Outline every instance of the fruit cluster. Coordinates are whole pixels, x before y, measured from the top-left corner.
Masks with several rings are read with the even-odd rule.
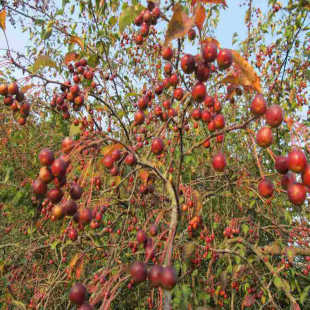
[[[30,112],[30,105],[28,102],[24,102],[25,98],[24,94],[18,86],[16,82],[14,82],[8,85],[6,84],[0,84],[0,95],[4,96],[3,100],[3,104],[6,106],[10,107],[10,108],[14,114],[18,112],[19,115],[17,119],[20,125],[24,125]]]

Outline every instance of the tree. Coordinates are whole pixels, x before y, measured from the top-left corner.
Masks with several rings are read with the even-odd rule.
[[[66,0],[61,3],[50,1],[3,1],[0,22],[3,33],[7,20],[24,28],[33,44],[24,55],[10,49],[10,38],[6,36],[7,47],[4,54],[7,78],[0,87],[3,98],[4,122],[9,129],[12,116],[21,125],[45,128],[47,124],[58,123],[58,128],[50,128],[49,135],[66,134],[62,141],[49,141],[41,148],[31,150],[38,167],[32,185],[34,196],[32,200],[41,216],[30,230],[29,244],[17,239],[14,245],[32,264],[25,281],[28,292],[21,288],[15,264],[5,261],[5,270],[15,275],[6,286],[9,295],[4,302],[36,308],[67,308],[73,303],[84,309],[166,309],[231,308],[299,309],[308,307],[310,257],[308,197],[310,183],[309,146],[309,121],[304,119],[308,111],[306,98],[309,87],[309,44],[306,39],[309,29],[309,5],[302,1],[268,2],[266,14],[250,0],[246,4],[247,37],[243,42],[234,35],[239,51],[224,48],[213,34],[221,13],[228,6],[224,0],[146,2],[130,1],[74,1]],[[38,272],[36,284],[30,284],[29,274]],[[25,79],[16,81],[17,72],[23,72]],[[11,250],[12,242],[0,248]],[[45,269],[50,277],[43,277]]]

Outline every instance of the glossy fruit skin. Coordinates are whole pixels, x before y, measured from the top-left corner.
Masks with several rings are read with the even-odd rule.
[[[74,202],[76,201],[71,200],[67,200],[63,206],[65,210],[66,215],[71,216],[72,216],[77,212],[77,208],[78,208],[76,203]]]
[[[287,190],[287,189],[289,185],[294,183],[296,182],[296,178],[295,174],[291,173],[292,172],[287,172],[286,174],[282,176],[281,181],[281,185],[283,189]]]
[[[54,160],[51,166],[51,171],[54,176],[58,177],[64,176],[66,172],[66,164],[62,159],[58,158]]]
[[[179,81],[178,75],[176,74],[172,74],[169,79],[170,85],[174,86],[178,86],[177,85]]]
[[[203,110],[201,113],[201,118],[204,122],[208,123],[212,120],[212,116],[210,112],[207,110]]]
[[[275,162],[275,169],[281,174],[286,174],[288,171],[288,158],[285,156],[277,156]]]
[[[42,149],[39,154],[39,160],[42,166],[48,166],[52,164],[54,160],[54,154],[51,150],[47,149]]]
[[[135,121],[135,123],[139,125],[143,123],[145,119],[145,115],[143,111],[140,110],[136,112],[134,117]]]
[[[192,55],[188,54],[185,54],[181,59],[181,67],[184,72],[185,73],[189,74],[193,72],[195,69],[195,59]]]
[[[58,188],[52,188],[54,189],[50,189],[47,193],[47,197],[52,203],[56,204],[60,202],[63,196],[63,192]]]
[[[213,62],[217,57],[218,52],[216,44],[212,42],[208,42],[203,44],[201,49],[202,53],[202,56],[206,62]]]
[[[68,236],[70,240],[74,241],[77,240],[78,236],[78,234],[76,230],[72,228],[68,231]]]
[[[48,167],[44,166],[40,168],[39,177],[41,180],[48,184],[52,179],[53,177]]]
[[[81,283],[75,283],[71,288],[69,295],[69,298],[71,302],[78,305],[82,305],[84,302],[86,298],[87,292],[86,287]]]
[[[166,266],[168,267],[163,267],[163,269],[161,275],[160,282],[162,287],[168,290],[170,290],[176,285],[177,281],[177,276],[175,268],[172,266]]]
[[[147,23],[143,22],[140,29],[140,34],[144,37],[146,37],[149,33],[149,25]]]
[[[265,113],[267,109],[267,104],[262,94],[257,94],[254,98],[251,104],[251,111],[255,116],[259,116],[265,114]]]
[[[305,169],[307,165],[307,160],[305,155],[302,151],[298,149],[293,149],[288,155],[288,168],[292,171],[296,172],[297,173],[302,173]]]
[[[204,101],[206,94],[206,88],[204,84],[202,83],[197,83],[192,89],[192,97],[193,97],[195,101],[200,102]]]
[[[174,98],[180,101],[183,97],[184,93],[182,88],[176,88],[174,91]]]
[[[72,138],[70,137],[65,137],[62,142],[62,148],[63,152],[67,154],[72,150],[74,146],[74,142]]]
[[[157,155],[161,154],[164,149],[164,144],[161,138],[154,138],[152,142],[151,149],[152,153],[156,154]]]
[[[214,97],[207,95],[206,96],[204,101],[204,105],[208,107],[212,107],[214,104]]]
[[[108,169],[111,169],[112,168],[114,164],[114,160],[113,160],[111,155],[107,154],[108,155],[105,155],[102,161],[103,165]]]
[[[293,183],[288,186],[288,190],[287,191],[289,200],[295,205],[299,206],[303,204],[306,198],[307,190],[305,185],[298,183]]]
[[[131,153],[127,155],[125,159],[125,163],[130,166],[134,165],[136,163],[136,159],[134,155]]]
[[[201,117],[201,110],[197,108],[193,110],[192,113],[192,118],[195,120],[199,120]]]
[[[111,156],[113,160],[114,161],[118,161],[121,157],[121,151],[118,149],[116,149],[111,152]]]
[[[163,59],[167,60],[171,60],[173,56],[173,51],[171,47],[164,47],[162,50],[161,54],[163,58]]]
[[[282,108],[278,105],[273,105],[267,109],[265,115],[266,123],[272,127],[277,127],[282,123],[283,119],[283,112]]]
[[[214,118],[214,122],[216,130],[217,129],[223,129],[225,126],[225,119],[223,115],[224,114],[217,114]]]
[[[37,179],[32,183],[32,187],[33,191],[36,195],[41,196],[45,195],[47,191],[47,186],[45,182],[39,178]]]
[[[70,189],[69,193],[71,198],[74,200],[78,200],[82,195],[83,191],[82,187],[78,184],[77,183],[73,183],[70,188]]]
[[[153,287],[157,287],[161,285],[161,280],[163,269],[163,267],[159,265],[155,265],[153,266],[152,266],[148,273],[148,278],[151,283],[151,284]]]
[[[83,225],[86,225],[90,223],[92,219],[92,214],[90,209],[86,208],[81,208],[83,209],[79,209],[76,214],[78,219],[78,222]]]
[[[302,176],[303,184],[309,187],[310,187],[310,164],[308,164],[303,172]]]
[[[196,79],[200,81],[201,82],[207,81],[210,76],[210,70],[208,66],[203,63],[200,63],[196,66],[195,71],[195,75]]]
[[[136,283],[139,283],[145,281],[147,277],[147,269],[145,264],[141,262],[134,262],[130,267],[130,273],[133,279]]]
[[[233,59],[232,51],[229,49],[221,49],[217,56],[217,61],[219,69],[222,70],[229,68],[232,65]]]
[[[212,165],[215,171],[222,172],[223,172],[226,166],[226,160],[224,155],[222,154],[224,153],[219,153],[215,155],[212,160]]]
[[[274,186],[273,184],[269,179],[265,178],[263,180],[259,182],[258,186],[258,190],[259,194],[265,198],[270,198],[273,194],[274,190]]]
[[[259,146],[264,147],[268,147],[272,144],[273,140],[273,138],[272,131],[270,127],[264,126],[266,127],[262,127],[258,132],[256,136],[256,142]]]

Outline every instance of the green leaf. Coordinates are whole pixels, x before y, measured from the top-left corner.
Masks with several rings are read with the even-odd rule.
[[[40,55],[36,60],[33,66],[32,72],[35,73],[41,68],[48,67],[52,67],[56,68],[57,67],[56,64],[49,56],[45,55]]]
[[[310,285],[306,287],[305,288],[301,294],[300,297],[300,303],[303,304],[308,296],[309,295]]]
[[[247,234],[249,230],[249,226],[246,224],[242,224],[241,227],[242,230],[245,235],[247,235]]]
[[[69,135],[72,137],[77,135],[80,134],[81,130],[79,126],[75,126],[74,124],[71,124],[69,132]]]
[[[273,279],[274,285],[278,288],[282,288],[283,286],[283,282],[281,278],[280,277],[276,277]]]
[[[131,6],[126,6],[126,4],[123,8],[122,12],[119,17],[119,32],[122,33],[123,33],[124,29],[131,24],[132,24],[136,16],[143,10],[143,6],[139,5]]]

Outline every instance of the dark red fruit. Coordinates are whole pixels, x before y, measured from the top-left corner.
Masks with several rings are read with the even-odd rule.
[[[201,102],[205,99],[206,93],[206,88],[204,84],[202,83],[197,83],[192,89],[192,96],[196,102]]]
[[[265,178],[263,180],[259,182],[258,187],[258,191],[260,195],[266,198],[268,198],[272,196],[274,191],[274,186],[272,182],[269,179]]]
[[[178,78],[177,74],[172,74],[169,79],[170,84],[173,86],[177,86],[178,82],[179,82],[179,78]]]
[[[177,276],[175,268],[171,266],[166,266],[168,267],[164,267],[161,273],[160,282],[161,286],[166,289],[169,290],[170,290],[176,285],[177,281]]]
[[[136,238],[138,243],[142,244],[146,244],[145,243],[147,240],[147,235],[143,230],[139,230],[137,233]]]
[[[136,162],[136,156],[135,158],[134,154],[131,153],[127,155],[125,159],[125,163],[130,166],[134,165]]]
[[[86,298],[87,292],[86,287],[81,283],[75,283],[71,288],[69,295],[69,298],[71,302],[78,305],[82,305],[84,302]]]
[[[136,283],[139,283],[145,281],[147,277],[147,269],[145,264],[141,262],[136,262],[132,264],[130,268],[130,273],[133,279]]]
[[[206,96],[204,102],[205,106],[210,107],[212,107],[214,104],[214,97],[207,95]]]
[[[189,54],[185,54],[181,59],[181,67],[184,72],[188,74],[192,73],[194,71],[195,67],[195,60],[194,56],[193,56]]]
[[[214,169],[215,170],[219,172],[225,171],[224,170],[226,166],[226,160],[224,155],[222,154],[224,153],[219,153],[215,155],[212,160],[212,165]]]
[[[219,69],[224,70],[222,69],[226,69],[230,67],[233,61],[233,57],[232,52],[230,49],[221,49],[218,55],[217,56],[217,61]]]
[[[295,174],[291,173],[292,172],[287,172],[286,174],[282,176],[281,180],[281,184],[282,188],[286,190],[290,184],[292,184],[296,182],[296,178]]]
[[[71,216],[73,216],[77,211],[77,203],[76,205],[75,201],[71,200],[67,200],[64,205],[63,207],[65,211],[66,215]]]
[[[90,209],[86,208],[81,208],[83,209],[79,209],[76,214],[77,216],[78,222],[83,225],[86,225],[90,223],[92,219],[92,213]]]
[[[32,183],[32,187],[33,191],[36,195],[41,196],[45,195],[45,194],[47,191],[47,186],[45,182],[39,178],[37,179]]]
[[[277,156],[275,162],[275,169],[281,174],[286,174],[288,170],[288,158],[285,156]]]
[[[149,33],[149,25],[145,22],[143,22],[140,29],[140,34],[144,37],[146,37]]]
[[[199,63],[196,67],[195,71],[195,75],[198,80],[202,82],[205,81],[207,81],[210,75],[210,70],[208,66],[202,63]]]
[[[198,108],[197,108],[193,110],[192,113],[192,118],[195,120],[199,120],[201,117],[201,110]]]
[[[103,165],[107,168],[110,169],[112,168],[114,164],[114,160],[113,160],[111,155],[107,154],[108,155],[105,155],[102,161]]]
[[[61,189],[57,188],[52,188],[54,189],[50,189],[47,193],[47,197],[52,203],[56,204],[60,202],[63,196],[63,193]]]
[[[273,105],[267,109],[266,114],[265,112],[266,123],[272,127],[278,127],[281,123],[283,120],[283,112],[282,108],[278,105]]]
[[[51,150],[47,149],[43,149],[39,154],[39,160],[42,166],[48,166],[52,164],[54,160],[54,154]]]
[[[157,154],[155,155],[161,154],[164,149],[164,144],[161,138],[154,138],[152,142],[151,149],[152,153]]]
[[[209,111],[205,110],[204,109],[201,113],[201,118],[204,122],[209,123],[211,121],[212,117],[211,113]]]
[[[272,131],[270,127],[264,126],[266,127],[261,128],[258,132],[256,136],[256,142],[259,146],[264,147],[269,147],[272,143],[273,142],[273,138]]]
[[[157,287],[161,285],[161,281],[162,277],[163,267],[159,265],[155,265],[153,266],[152,266],[148,274],[148,278],[151,283],[151,284],[153,287]]]
[[[310,187],[310,164],[308,164],[303,172],[302,176],[303,184],[309,187]]]
[[[73,241],[77,240],[78,236],[78,235],[77,231],[73,228],[71,228],[70,230],[69,228],[68,235],[69,239],[71,239]]]
[[[217,51],[217,46],[215,43],[211,42],[207,42],[202,45],[202,55],[205,61],[208,62],[213,62],[217,57],[218,49]]]
[[[121,151],[118,149],[116,149],[111,152],[111,156],[113,160],[114,161],[118,161],[121,157]]]
[[[162,50],[161,54],[164,59],[167,60],[171,60],[173,56],[173,51],[171,47],[164,47]]]
[[[292,171],[296,172],[297,173],[302,173],[305,169],[307,165],[307,160],[305,154],[301,150],[297,149],[295,149],[288,154],[288,168]]]
[[[69,191],[70,197],[74,200],[78,200],[81,196],[83,191],[81,186],[79,184],[75,183],[73,183],[70,188],[70,193]]]
[[[62,142],[62,151],[67,154],[68,153],[72,150],[74,146],[74,142],[72,138],[70,137],[65,137]]]
[[[156,224],[152,224],[150,227],[150,235],[152,236],[156,236],[158,232],[158,225]]]
[[[267,108],[267,105],[265,100],[262,94],[257,94],[254,98],[251,104],[251,112],[256,116],[262,115],[266,112]]]
[[[306,198],[307,190],[306,186],[302,185],[304,184],[297,183],[293,183],[288,186],[288,197],[291,202],[296,205],[302,205],[304,202]]]
[[[59,158],[54,160],[51,166],[51,171],[54,176],[58,177],[58,176],[60,177],[65,175],[67,166],[65,162],[61,159]]]

